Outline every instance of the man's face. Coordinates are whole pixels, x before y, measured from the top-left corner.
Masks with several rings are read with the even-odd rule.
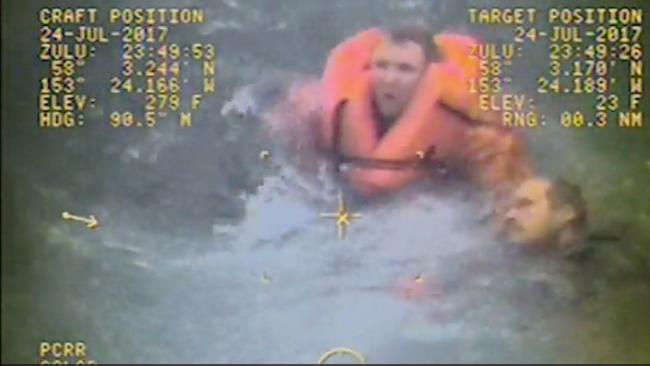
[[[408,104],[426,67],[426,63],[423,51],[420,45],[412,41],[396,42],[388,40],[381,44],[373,54],[371,69],[371,75],[373,86],[373,96],[380,113],[385,117],[390,118],[397,117]]]
[[[541,241],[549,237],[549,236],[555,228],[554,218],[554,214],[548,194],[551,187],[551,183],[543,179],[530,179],[523,182],[513,193],[512,200],[508,205],[503,218],[504,230],[504,234],[508,240],[519,243],[533,243]]]

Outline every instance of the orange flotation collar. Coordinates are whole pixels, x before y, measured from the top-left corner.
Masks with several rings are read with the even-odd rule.
[[[324,94],[324,117],[320,127],[320,141],[322,148],[331,149],[333,145],[334,123],[338,109],[342,102],[353,98],[358,94],[358,90],[370,67],[372,54],[377,46],[388,36],[377,28],[371,28],[345,40],[331,51],[325,67],[322,79]],[[432,99],[437,99],[447,106],[477,121],[487,121],[494,120],[494,116],[480,110],[478,106],[478,94],[469,94],[469,80],[479,76],[479,60],[471,55],[472,47],[479,42],[473,37],[450,33],[445,33],[434,36],[433,41],[440,51],[442,58],[441,65],[444,70],[440,80],[436,80],[437,85],[431,87],[432,93]]]

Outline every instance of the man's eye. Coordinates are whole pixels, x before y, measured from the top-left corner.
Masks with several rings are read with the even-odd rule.
[[[375,62],[374,65],[377,68],[384,69],[388,67],[388,63],[385,61],[380,60]]]
[[[400,64],[398,67],[399,70],[403,72],[412,72],[414,69],[414,67],[410,65],[406,64]]]
[[[515,204],[515,206],[521,208],[532,205],[533,201],[529,199],[518,199]]]

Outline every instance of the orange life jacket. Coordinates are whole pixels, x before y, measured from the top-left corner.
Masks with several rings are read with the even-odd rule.
[[[387,36],[376,27],[359,33],[344,41],[332,50],[327,61],[322,78],[322,83],[324,95],[324,117],[320,126],[320,142],[322,147],[329,150],[333,147],[334,125],[337,110],[341,102],[352,99],[358,94],[359,86],[363,84],[363,78],[367,77],[365,72],[369,70],[373,51]],[[440,34],[435,36],[433,40],[443,57],[441,64],[444,70],[440,79],[436,80],[436,85],[431,85],[431,98],[439,101],[447,106],[460,112],[473,120],[482,121],[490,121],[495,119],[494,115],[480,110],[478,104],[478,95],[469,93],[469,80],[478,76],[479,72],[479,66],[478,59],[470,56],[472,48],[477,42],[473,37],[455,34]]]

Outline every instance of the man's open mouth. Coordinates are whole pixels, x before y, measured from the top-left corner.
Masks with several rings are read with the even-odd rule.
[[[511,219],[507,219],[503,226],[504,231],[511,233],[519,232],[523,229],[515,219],[509,218]]]
[[[383,99],[391,100],[395,100],[396,98],[396,96],[394,94],[386,92],[382,93],[382,95]]]

